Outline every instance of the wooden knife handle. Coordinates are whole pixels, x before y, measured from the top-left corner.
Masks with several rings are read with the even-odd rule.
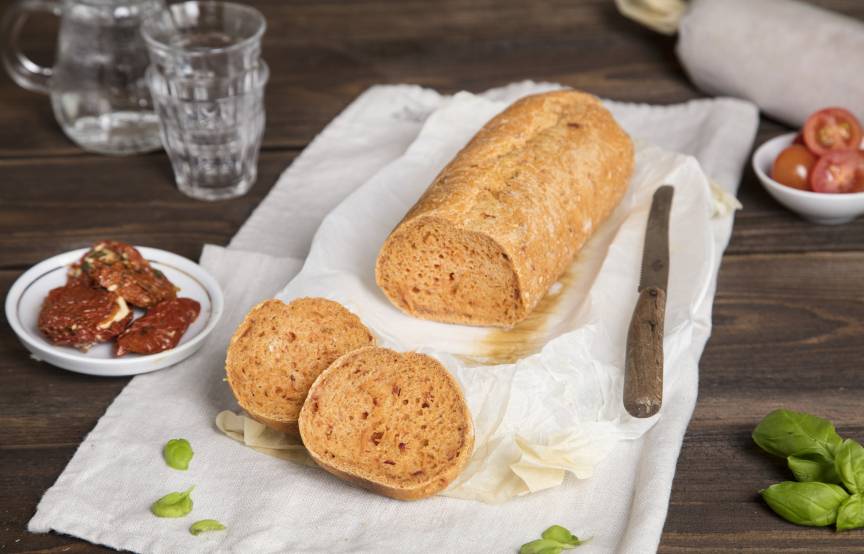
[[[649,287],[642,290],[639,296],[630,325],[627,338],[625,366],[624,399],[625,408],[633,417],[644,418],[652,416],[658,412],[662,403],[664,358],[663,349],[663,335],[666,298],[665,290],[654,287]]]

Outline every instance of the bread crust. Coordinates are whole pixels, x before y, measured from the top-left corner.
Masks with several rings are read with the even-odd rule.
[[[339,478],[377,494],[400,500],[416,500],[434,495],[443,490],[460,474],[467,464],[474,447],[474,432],[472,419],[459,384],[451,374],[436,360],[424,354],[414,353],[399,353],[386,348],[370,346],[348,353],[338,359],[315,380],[299,417],[299,428],[301,436],[309,454],[317,464],[328,472]],[[463,424],[460,447],[457,454],[446,468],[421,482],[401,485],[387,484],[383,478],[377,480],[360,475],[358,471],[337,460],[328,460],[321,451],[315,434],[318,430],[312,420],[313,405],[323,387],[328,386],[328,381],[335,378],[340,378],[339,373],[347,370],[357,358],[368,357],[380,353],[398,356],[409,364],[421,357],[425,361],[432,360],[438,370],[435,376],[445,379],[447,387],[451,387],[457,396],[459,409],[457,417]],[[358,429],[358,440],[361,433]]]
[[[525,97],[489,121],[444,169],[387,238],[376,261],[376,282],[393,304],[411,316],[450,323],[510,327],[528,316],[553,283],[564,273],[595,228],[609,216],[625,193],[634,165],[633,143],[595,96],[575,91],[557,91]]]
[[[237,328],[229,343],[225,364],[227,380],[238,403],[253,419],[273,429],[299,437],[297,418],[310,386],[321,372],[334,360],[346,352],[376,343],[374,337],[357,316],[338,303],[322,298],[298,298],[287,304],[275,299],[265,300],[251,309]]]

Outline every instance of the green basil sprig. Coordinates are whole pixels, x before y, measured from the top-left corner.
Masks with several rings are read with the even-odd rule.
[[[752,433],[753,440],[764,450],[777,456],[785,457],[804,451],[819,451],[827,455],[833,456],[834,450],[840,445],[842,441],[831,422],[825,419],[805,413],[782,409],[778,409],[768,414],[758,425]]]
[[[163,518],[175,518],[187,516],[192,511],[193,503],[190,493],[195,489],[194,485],[184,492],[172,492],[162,497],[151,505],[151,511],[155,516]]]
[[[204,519],[206,520],[201,520],[194,523],[190,526],[189,530],[191,534],[196,536],[204,532],[225,530],[226,529],[225,525],[214,519]]]
[[[769,487],[760,492],[763,498],[776,513],[788,521],[799,525],[810,526],[827,526],[833,524],[837,519],[838,510],[843,502],[849,498],[849,494],[841,487],[837,485],[817,482],[802,482],[786,481]]]
[[[832,475],[835,452],[842,442],[832,423],[825,419],[805,413],[782,409],[778,409],[768,414],[753,431],[752,436],[755,443],[768,453],[786,458],[797,479],[799,471],[802,477],[819,477],[811,480],[830,480],[840,482]],[[796,458],[789,462],[788,457]]]
[[[518,554],[559,554],[564,550],[569,550],[577,547],[588,540],[581,540],[567,529],[558,525],[553,525],[547,529],[542,533],[541,538],[522,545]]]
[[[187,470],[194,453],[188,440],[182,439],[172,439],[167,442],[163,449],[163,456],[168,466],[180,470]]]
[[[761,421],[752,434],[754,442],[767,452],[787,459],[787,463],[798,482],[783,482],[769,487],[760,492],[765,501],[778,515],[793,523],[810,526],[825,526],[836,524],[837,531],[864,527],[864,448],[854,440],[841,438],[830,421],[809,414],[787,410],[774,410]]]

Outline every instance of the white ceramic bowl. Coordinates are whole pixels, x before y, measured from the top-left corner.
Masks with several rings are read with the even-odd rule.
[[[43,300],[51,289],[65,284],[67,267],[82,256],[88,249],[84,248],[58,255],[41,262],[28,270],[15,281],[6,297],[5,310],[7,320],[25,348],[31,352],[33,358],[70,371],[99,376],[127,376],[158,370],[180,362],[195,353],[201,346],[205,337],[212,331],[222,314],[224,305],[223,295],[217,281],[199,265],[181,256],[161,250],[144,247],[136,247],[153,266],[161,271],[180,289],[179,296],[192,298],[201,304],[200,315],[185,333],[177,347],[163,352],[149,355],[128,354],[120,358],[113,356],[113,345],[109,343],[98,344],[85,353],[74,348],[54,345],[43,337],[37,326],[38,317]],[[144,312],[136,309],[136,317]]]
[[[752,161],[754,171],[766,190],[781,204],[808,220],[818,224],[835,225],[846,223],[863,214],[864,214],[864,193],[820,193],[795,189],[781,184],[770,178],[771,168],[774,160],[781,151],[792,143],[797,133],[792,132],[774,138],[764,143],[755,151]]]

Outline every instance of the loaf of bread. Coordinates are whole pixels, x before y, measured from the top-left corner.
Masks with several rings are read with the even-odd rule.
[[[227,380],[239,404],[251,417],[273,429],[298,435],[297,421],[302,406],[311,385],[322,371],[343,354],[375,343],[373,335],[355,315],[338,303],[322,298],[300,298],[286,304],[278,300],[267,300],[254,307],[237,328],[229,344],[226,360]]]
[[[380,494],[402,500],[417,499],[433,495],[447,487],[464,468],[473,450],[473,424],[459,385],[438,361],[427,355],[415,353],[399,353],[385,348],[367,347],[342,356],[321,374],[313,385],[300,414],[299,427],[303,442],[312,458],[322,467],[336,476]]]
[[[526,317],[570,264],[590,235],[611,213],[625,193],[633,169],[634,155],[631,140],[596,97],[575,91],[557,91],[525,97],[489,121],[434,180],[432,184],[385,241],[376,262],[376,279],[380,288],[396,307],[415,317],[451,323],[510,327]]]

